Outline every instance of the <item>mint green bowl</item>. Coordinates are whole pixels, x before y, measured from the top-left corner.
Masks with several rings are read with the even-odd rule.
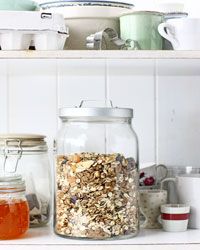
[[[0,0],[0,10],[18,11],[34,11],[38,9],[38,4],[31,0]]]

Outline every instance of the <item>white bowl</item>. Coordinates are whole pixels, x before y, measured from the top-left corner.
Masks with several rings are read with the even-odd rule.
[[[69,7],[55,7],[50,9],[51,12],[55,13],[59,13],[63,15],[65,19],[66,18],[84,18],[88,17],[93,18],[117,18],[126,13],[131,12],[129,11],[131,10],[118,7],[114,7],[98,6],[76,6],[76,8],[75,8],[71,6]]]

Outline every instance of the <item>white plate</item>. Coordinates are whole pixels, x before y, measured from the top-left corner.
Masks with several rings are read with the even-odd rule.
[[[57,1],[59,2],[55,2],[45,3],[40,5],[43,9],[47,11],[48,10],[55,13],[59,13],[61,14],[66,18],[109,18],[118,17],[126,13],[131,11],[131,10],[134,6],[129,4],[112,2],[98,1],[93,1],[89,2],[89,1],[80,2],[76,1],[77,2],[71,1]]]
[[[113,8],[114,7],[96,6],[78,6],[74,7],[65,7],[51,8],[48,10],[54,13],[58,13],[63,15],[65,19],[70,18],[116,18],[126,13],[130,13],[128,12],[132,11],[124,8],[117,7]]]

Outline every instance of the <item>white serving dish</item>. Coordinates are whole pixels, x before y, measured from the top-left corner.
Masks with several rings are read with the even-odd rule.
[[[65,49],[77,49],[82,50],[87,49],[86,44],[86,38],[90,35],[103,30],[110,28],[114,30],[119,34],[119,17],[123,14],[129,12],[133,6],[133,5],[121,3],[101,1],[59,1],[55,2],[41,4],[41,7],[54,13],[59,13],[63,15],[66,21],[66,24],[69,28],[70,32],[70,36],[66,44]]]
[[[34,45],[36,50],[63,50],[65,42],[68,36],[68,30],[65,24],[64,18],[60,14],[55,14],[39,12],[31,12],[23,11],[19,12],[7,11],[0,11],[0,45],[2,50],[25,50],[29,49],[30,45]]]

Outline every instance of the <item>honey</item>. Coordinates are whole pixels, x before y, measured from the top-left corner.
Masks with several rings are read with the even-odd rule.
[[[13,239],[21,237],[28,229],[29,227],[29,211],[28,204],[26,200],[6,199],[5,200],[1,199],[0,200],[0,239],[3,240]]]
[[[6,240],[19,238],[25,234],[29,227],[29,208],[28,203],[25,196],[25,181],[23,180],[21,175],[7,175],[3,174],[5,175],[0,175],[0,240]]]

